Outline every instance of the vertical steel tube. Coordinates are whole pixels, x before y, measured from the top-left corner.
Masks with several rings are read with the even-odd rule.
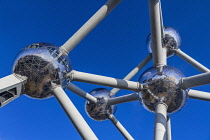
[[[160,12],[160,16],[161,26],[161,33],[163,37],[165,37],[164,30],[163,19],[162,14],[162,10],[161,1],[159,1]]]
[[[109,118],[111,121],[116,127],[125,138],[127,140],[134,140],[134,139],[122,125],[115,117],[112,113],[111,115],[110,113]]]
[[[167,116],[167,140],[172,140],[171,133],[171,125],[170,116]]]
[[[156,67],[160,67],[166,65],[166,57],[167,59],[166,49],[162,47],[162,39],[163,35],[162,32],[163,28],[162,30],[161,12],[162,14],[160,7],[160,0],[149,0],[149,4],[150,18],[150,26],[151,32],[152,44],[150,45],[152,45],[151,49],[152,47],[153,62],[153,66]]]
[[[96,27],[115,7],[122,1],[120,0],[110,0],[98,10],[83,26],[68,40],[63,44],[60,48],[63,52],[67,54],[78,44]]]
[[[88,140],[98,140],[98,139],[93,132],[89,126],[83,118],[79,112],[61,87],[56,87],[53,91],[53,93],[56,98],[60,104],[71,121],[83,139]]]
[[[149,54],[146,58],[141,61],[129,74],[123,79],[125,80],[130,80],[144,67],[152,58],[152,54]],[[115,95],[120,89],[118,88],[113,88],[111,91],[111,95]]]
[[[167,120],[166,116],[167,118],[166,113],[167,115],[167,109],[166,105],[162,103],[158,103],[156,106],[155,115],[155,129],[154,136],[154,140],[166,140],[166,132]]]

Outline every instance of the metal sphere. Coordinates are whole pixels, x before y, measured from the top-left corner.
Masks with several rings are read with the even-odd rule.
[[[102,121],[108,119],[108,117],[109,115],[114,113],[116,110],[116,105],[107,105],[107,101],[110,97],[111,99],[110,95],[111,91],[107,89],[103,88],[98,88],[93,90],[89,93],[92,95],[97,98],[97,103],[95,103],[87,101],[85,105],[86,112],[91,119],[98,121]]]
[[[173,113],[179,111],[185,104],[187,100],[188,95],[187,94],[188,90],[185,90],[181,89],[179,82],[181,81],[179,80],[185,76],[177,69],[170,66],[164,66],[162,70],[162,72],[158,72],[158,69],[153,67],[148,69],[140,76],[139,81],[139,82],[143,84],[144,90],[139,93],[139,97],[140,101],[144,107],[148,110],[152,112],[155,112],[155,106],[156,104],[161,102],[167,105],[167,113]]]
[[[174,29],[170,27],[164,27],[164,38],[162,40],[163,47],[167,49],[167,56],[169,57],[174,55],[174,54],[173,50],[181,48],[180,47],[181,43],[181,39],[178,32]],[[150,53],[152,53],[152,51],[151,46],[152,48],[151,41],[151,34],[150,34],[147,39],[147,46],[149,50]]]
[[[52,88],[51,86],[52,84],[56,85],[60,85],[63,87],[65,87],[68,81],[65,77],[65,76],[71,69],[71,65],[70,63],[67,55],[62,54],[57,46],[47,43],[34,43],[22,49],[18,54],[13,64],[13,73],[14,73],[18,76],[25,76],[27,77],[27,81],[25,85],[24,86],[24,93],[30,97],[38,99],[43,99],[52,96],[51,92]]]

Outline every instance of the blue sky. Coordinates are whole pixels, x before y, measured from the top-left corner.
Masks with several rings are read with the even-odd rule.
[[[0,67],[0,78],[11,74],[13,61],[16,55],[23,47],[36,42],[47,42],[60,46],[84,24],[106,1],[105,0],[95,1],[79,0],[75,1],[69,0],[62,0],[58,1],[54,0],[18,0],[20,1],[10,0],[5,1],[0,0],[0,40],[1,44]],[[147,56],[148,52],[146,45],[146,38],[150,32],[149,23],[148,4],[146,0],[124,0],[121,4],[84,39],[69,55],[74,69],[80,71],[108,76],[118,78],[124,78],[141,60]],[[45,140],[49,139],[54,140],[66,140],[68,139],[77,140],[81,139],[55,98],[51,98],[46,100],[37,100],[31,99],[23,95],[8,105],[0,109],[1,123],[0,140]],[[182,41],[181,49],[188,54],[209,68],[209,57],[210,16],[210,2],[207,0],[200,1],[196,0],[174,0],[172,1],[162,1],[164,25],[172,27],[179,31]],[[195,140],[210,140],[210,102],[189,99],[186,106],[179,112],[171,115],[173,139],[186,140],[186,139]],[[115,115],[135,139],[150,140],[153,138],[154,118],[154,114],[149,112],[142,107],[138,101],[118,105]],[[124,139],[110,121],[97,122],[90,119],[86,114],[84,108],[85,100],[71,92],[66,91],[68,95],[100,140],[119,140]],[[187,76],[201,73],[176,56],[168,59],[168,65],[178,68]],[[92,85],[77,82],[73,82],[87,92],[103,86]],[[151,62],[131,80],[136,81],[144,70],[152,66]],[[193,88],[194,89],[210,92],[209,85]],[[122,90],[116,95],[118,96],[131,93],[131,91]]]

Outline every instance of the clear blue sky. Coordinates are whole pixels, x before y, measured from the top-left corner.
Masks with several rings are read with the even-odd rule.
[[[0,65],[0,78],[11,74],[13,61],[17,53],[24,47],[32,43],[39,42],[48,42],[60,46],[72,35],[107,1],[105,0],[62,0],[58,1],[54,0],[0,0],[0,40],[1,44]],[[150,32],[147,0],[125,0],[74,49],[69,56],[72,62],[73,69],[86,72],[119,78],[122,78],[140,62],[148,53],[146,46],[146,40],[147,36]],[[77,140],[81,139],[55,98],[51,98],[46,100],[37,100],[31,99],[23,95],[8,105],[0,109],[0,117],[1,123],[0,136],[0,140]],[[209,57],[210,15],[210,2],[206,0],[201,1],[197,0],[169,0],[162,2],[164,25],[172,27],[178,30],[182,39],[182,50],[206,66],[210,68]],[[172,123],[172,134],[174,140],[210,140],[210,102],[189,99],[187,105],[179,112],[171,115]],[[138,101],[118,105],[115,115],[124,126],[136,140],[149,140],[153,139],[154,115],[143,108]],[[88,123],[100,140],[119,140],[124,139],[110,121],[98,122],[91,120],[86,114],[84,108],[85,100],[71,92],[66,91],[69,96]],[[168,59],[168,65],[174,66],[180,70],[187,76],[201,73],[176,56]],[[74,82],[77,85],[88,92],[100,86]],[[193,88],[195,89],[210,92],[209,85]],[[150,67],[153,63],[149,63],[137,76],[131,80],[136,81],[140,75],[145,69]],[[130,91],[122,90],[116,96],[132,93]]]

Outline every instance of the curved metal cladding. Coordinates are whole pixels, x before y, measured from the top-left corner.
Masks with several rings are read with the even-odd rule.
[[[70,72],[72,68],[69,60],[67,55],[62,54],[57,46],[47,43],[34,43],[22,49],[17,56],[14,62],[13,67],[13,73],[14,73],[21,76],[25,76],[28,78],[26,83],[23,88],[25,88],[24,93],[30,97],[40,99],[48,98],[48,97],[52,96],[51,91],[52,89],[51,84],[60,85],[64,88],[68,82],[68,79],[65,78],[65,75],[69,72]]]

